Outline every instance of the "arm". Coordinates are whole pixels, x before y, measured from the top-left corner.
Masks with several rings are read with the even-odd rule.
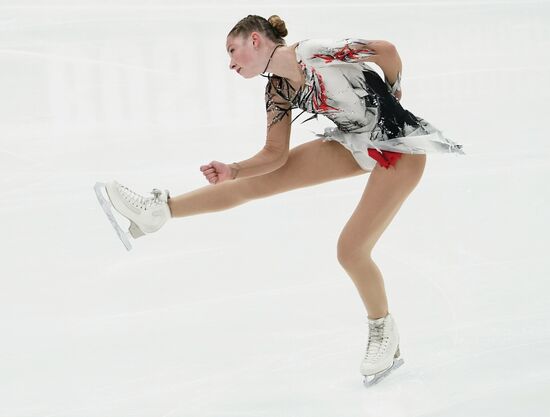
[[[325,58],[329,60],[337,59],[346,62],[358,63],[363,62],[373,62],[381,68],[384,74],[386,83],[393,94],[400,98],[400,85],[402,69],[402,62],[395,46],[391,42],[384,40],[370,40],[354,38],[346,38],[344,47],[339,49],[336,48],[330,56]]]
[[[267,119],[267,135],[266,142],[263,149],[251,158],[237,163],[230,164],[233,179],[257,176],[271,172],[279,168],[285,164],[288,157],[291,128],[291,104],[280,96],[269,82],[266,88],[265,96]]]
[[[399,99],[400,97],[401,88],[400,84],[402,71],[402,62],[395,46],[388,42],[383,51],[379,54],[375,62],[382,70],[384,73],[386,83],[394,95],[399,91]]]
[[[400,98],[401,96],[401,85],[400,85],[402,70],[402,62],[394,44],[384,40],[374,40],[370,41],[366,41],[366,44],[361,44],[373,52],[359,61],[359,62],[368,61],[376,63],[382,70],[384,74],[386,83],[393,94]],[[356,46],[353,42],[350,46],[352,48]]]
[[[268,173],[278,169],[286,163],[286,155],[271,150],[267,147],[264,147],[263,149],[251,158],[230,164],[232,179],[252,177]]]

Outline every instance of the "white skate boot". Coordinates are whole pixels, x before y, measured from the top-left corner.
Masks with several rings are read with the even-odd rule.
[[[171,216],[171,212],[167,203],[170,196],[168,190],[163,191],[156,189],[151,190],[152,197],[145,197],[123,186],[116,181],[108,183],[96,183],[94,189],[100,204],[127,250],[132,248],[127,232],[124,232],[115,218],[111,210],[111,207],[130,221],[130,225],[128,229],[129,234],[135,239],[142,236],[147,233],[152,233],[160,229]],[[108,199],[103,196],[102,189],[106,192]]]
[[[369,332],[368,343],[365,357],[361,364],[360,371],[364,377],[364,383],[366,387],[376,384],[393,370],[400,366],[405,362],[400,357],[398,329],[392,316],[388,312],[388,316],[373,320],[368,318]]]

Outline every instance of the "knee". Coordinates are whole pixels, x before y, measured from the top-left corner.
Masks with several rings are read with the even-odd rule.
[[[370,257],[371,255],[372,248],[368,241],[359,241],[343,233],[338,239],[337,248],[337,258],[339,263],[345,268],[353,265]]]

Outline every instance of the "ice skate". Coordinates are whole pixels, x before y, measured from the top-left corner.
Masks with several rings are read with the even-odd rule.
[[[116,181],[108,183],[96,183],[94,189],[99,202],[119,237],[128,251],[132,248],[129,237],[131,237],[135,239],[149,233],[152,233],[160,229],[171,216],[170,210],[167,203],[170,196],[168,190],[163,191],[156,189],[151,190],[152,197],[145,197],[123,186]],[[125,232],[113,214],[111,208],[113,208],[120,214],[130,221],[128,232]],[[103,190],[106,194],[107,198],[104,197]]]
[[[377,383],[391,372],[401,366],[405,362],[400,357],[398,329],[392,316],[389,314],[385,317],[373,320],[368,318],[369,331],[368,343],[365,356],[361,364],[360,371],[364,375],[363,384],[368,387]]]

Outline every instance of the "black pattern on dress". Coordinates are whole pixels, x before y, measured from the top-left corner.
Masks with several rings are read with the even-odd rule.
[[[393,94],[391,94],[386,85],[379,75],[373,71],[363,71],[366,82],[366,88],[369,94],[364,97],[366,106],[369,107],[380,107],[379,118],[377,123],[383,133],[390,139],[400,136],[404,136],[404,123],[414,127],[419,127],[420,125],[415,115],[403,108]]]
[[[303,107],[310,101],[311,95],[315,92],[311,88],[307,93],[303,94],[305,85],[301,88],[297,90],[293,87],[287,79],[279,76],[268,76],[268,82],[265,89],[265,93],[266,113],[272,112],[274,115],[272,121],[268,126],[268,130],[273,125],[284,118],[293,109],[299,108],[304,110],[292,120],[291,124],[302,114],[307,111]],[[313,116],[300,123],[304,123],[314,118],[317,118],[317,113],[314,112]]]
[[[322,115],[331,120],[336,126],[324,128],[324,132],[316,135],[327,140],[334,140],[339,142],[351,152],[363,168],[368,169],[372,167],[372,158],[379,160],[369,152],[375,149],[380,152],[409,153],[447,152],[464,154],[461,145],[448,138],[431,123],[403,108],[393,93],[393,87],[386,83],[382,78],[368,63],[374,53],[369,46],[370,40],[355,38],[347,38],[339,40],[323,39],[308,39],[299,41],[295,49],[297,62],[302,70],[306,80],[297,92],[287,79],[276,75],[265,76],[268,80],[265,90],[266,111],[268,118],[268,129],[283,119],[295,108],[299,108],[303,111],[290,122],[293,123],[304,111],[313,115],[302,123]]]

